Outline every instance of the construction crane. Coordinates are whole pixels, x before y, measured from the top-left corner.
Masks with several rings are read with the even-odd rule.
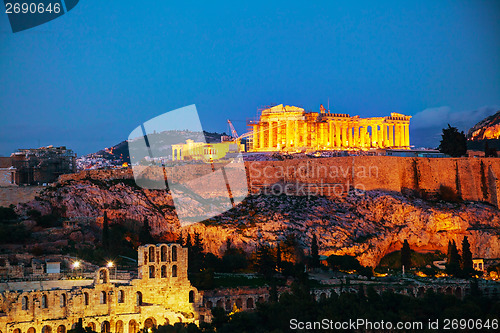
[[[238,138],[238,136],[237,132],[232,123],[228,118],[227,121],[227,122],[231,132],[233,138],[236,139]]]
[[[242,135],[238,135],[235,128],[234,127],[232,123],[228,118],[227,121],[229,127],[231,131],[231,134],[233,138],[233,141],[237,141],[243,138],[245,138],[250,136],[254,133],[250,132],[246,133]]]

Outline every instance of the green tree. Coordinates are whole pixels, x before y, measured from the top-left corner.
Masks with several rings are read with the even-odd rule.
[[[472,253],[470,249],[470,245],[468,241],[468,237],[466,236],[465,236],[462,243],[462,269],[464,274],[468,276],[472,275],[474,272],[472,256]]]
[[[401,252],[401,264],[407,271],[411,266],[411,249],[409,244],[407,240],[405,238]]]
[[[275,272],[275,260],[272,255],[270,247],[266,245],[261,245],[257,250],[256,256],[257,258],[256,266],[258,273],[262,274],[266,279],[270,279]]]
[[[456,245],[455,241],[453,240],[449,253],[449,258],[446,267],[446,271],[448,274],[455,275],[460,275],[461,271],[460,264],[461,258],[457,248]]]
[[[463,131],[460,133],[456,127],[451,127],[448,123],[448,128],[442,129],[442,138],[439,147],[440,152],[449,155],[453,157],[457,157],[464,156],[467,151],[467,140],[465,135]]]
[[[320,266],[319,254],[318,243],[317,238],[315,234],[313,234],[311,245],[311,262],[310,266],[313,268],[316,268]]]
[[[182,233],[182,231],[181,231],[178,236],[178,237],[176,241],[176,243],[181,244],[179,245],[184,246],[184,241]]]
[[[279,243],[277,244],[276,257],[276,266],[279,272],[280,271],[281,271],[282,264],[281,259],[281,248]]]
[[[139,242],[142,244],[151,244],[155,242],[155,241],[151,233],[151,229],[149,225],[149,221],[148,221],[147,217],[145,217],[142,228],[141,229],[139,233]]]

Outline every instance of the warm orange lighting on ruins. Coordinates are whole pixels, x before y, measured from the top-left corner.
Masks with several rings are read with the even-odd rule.
[[[372,148],[409,148],[410,144],[409,135],[409,123],[411,116],[395,113],[385,117],[362,118],[345,114],[331,113],[322,106],[320,112],[307,112],[302,108],[280,104],[263,110],[258,120],[250,121],[249,125],[252,129],[252,135],[249,139],[249,150],[254,152],[265,151],[286,151],[290,152],[301,151],[328,150],[366,150]]]

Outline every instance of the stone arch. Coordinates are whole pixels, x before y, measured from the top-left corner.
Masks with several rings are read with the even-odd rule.
[[[23,296],[22,299],[22,310],[28,310],[29,306],[29,300],[27,296]]]
[[[221,308],[223,308],[223,302],[220,298],[218,301],[217,299],[216,306],[216,307]]]
[[[123,290],[119,290],[118,293],[117,298],[117,302],[120,303],[124,303],[125,301],[125,294]]]
[[[27,331],[27,333],[36,333],[36,329],[34,327],[30,327]]]
[[[192,290],[188,292],[190,293],[189,294],[188,299],[189,303],[194,303],[195,298],[195,294],[193,290]]]
[[[213,303],[211,301],[207,301],[206,303],[206,307],[209,309],[213,308]]]
[[[461,286],[460,288],[459,286],[455,288],[454,294],[457,298],[461,298],[462,296],[462,291]]]
[[[161,278],[166,278],[167,276],[167,267],[166,265],[162,265],[161,268]]]
[[[149,252],[149,262],[154,262],[155,260],[155,248],[154,246],[150,246],[148,250]]]
[[[423,297],[425,294],[425,288],[421,286],[421,288],[420,286],[417,290],[417,296],[419,297]]]
[[[147,329],[153,328],[156,327],[156,320],[152,317],[148,317],[144,322],[144,328]]]
[[[45,333],[51,333],[52,331],[51,326],[47,325],[46,325],[42,327],[42,331],[40,332]]]
[[[136,291],[136,305],[139,306],[143,305],[143,299],[142,294],[139,290],[137,293]]]
[[[17,329],[14,329],[13,333],[21,333],[21,330],[19,328],[15,328]]]
[[[57,329],[57,333],[66,333],[66,329],[65,325],[59,325]]]
[[[109,271],[107,268],[103,267],[99,269],[96,274],[96,283],[99,284],[104,284],[109,283]]]
[[[242,299],[241,298],[237,298],[235,303],[238,309],[242,309],[243,305]]]
[[[67,301],[67,297],[65,293],[64,293],[60,295],[60,307],[66,307]]]
[[[84,305],[88,306],[90,302],[89,292],[88,294],[88,292],[84,292]]]
[[[263,303],[265,300],[263,296],[259,296],[257,302],[259,303]]]
[[[149,278],[151,279],[155,278],[155,267],[154,265],[150,265],[149,268]]]
[[[43,294],[41,297],[41,307],[45,309],[48,308],[48,300],[47,295]]]
[[[132,333],[137,333],[138,331],[138,325],[136,321],[132,319],[132,320],[129,321],[129,331],[127,332]]]
[[[172,268],[172,277],[177,277],[177,265],[173,265]]]
[[[445,294],[447,295],[451,295],[453,294],[452,289],[450,286],[445,289]]]
[[[161,247],[161,260],[162,262],[166,262],[167,261],[168,247],[164,245],[162,246]]]
[[[177,246],[173,245],[172,248],[172,259],[170,260],[174,261],[177,261]]]
[[[229,299],[227,299],[225,303],[225,310],[227,311],[231,311],[231,300]]]
[[[325,292],[322,292],[320,295],[320,301],[325,301],[327,298],[327,296]]]
[[[249,309],[253,309],[254,307],[254,301],[252,297],[249,297],[246,302],[246,308]]]
[[[110,322],[108,321],[104,321],[101,325],[101,333],[110,333]]]
[[[92,331],[96,332],[96,324],[93,322],[89,322],[87,325],[87,327],[91,328],[92,330]]]
[[[105,291],[101,291],[99,294],[100,305],[101,304],[106,304],[107,302],[107,295]]]
[[[115,325],[115,333],[123,333],[124,331],[123,326],[123,322],[122,320],[118,320]]]

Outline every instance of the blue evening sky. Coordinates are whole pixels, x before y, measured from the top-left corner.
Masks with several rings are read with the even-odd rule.
[[[433,146],[439,144],[439,130],[449,122],[465,130],[484,117],[500,109],[500,1],[284,1],[171,1],[81,0],[75,8],[58,19],[32,29],[12,34],[4,8],[0,14],[0,155],[7,156],[16,149],[44,145],[66,145],[81,155],[111,146],[127,138],[129,133],[140,124],[167,111],[196,103],[204,129],[211,131],[227,131],[226,119],[232,119],[240,134],[246,131],[245,120],[256,115],[257,108],[270,103],[296,105],[315,111],[329,100],[331,111],[363,116],[381,116],[396,112],[412,115],[411,144]]]

